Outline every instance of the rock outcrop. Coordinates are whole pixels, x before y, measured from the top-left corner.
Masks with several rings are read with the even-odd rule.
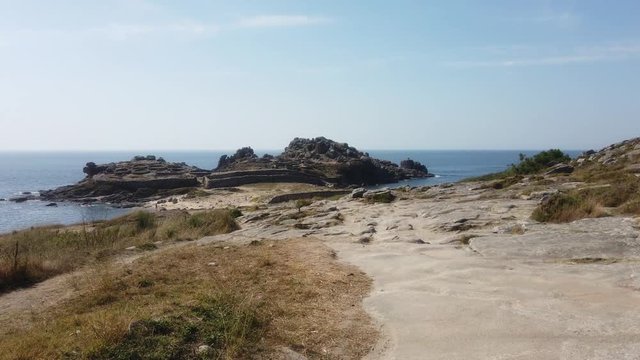
[[[403,161],[403,167],[391,162],[370,157],[368,153],[362,152],[346,143],[340,143],[321,137],[311,139],[295,138],[285,149],[283,153],[277,156],[266,155],[261,158],[257,157],[250,148],[243,148],[237,151],[235,155],[222,157],[215,171],[220,172],[241,171],[271,169],[284,169],[315,178],[330,184],[341,186],[356,185],[369,185],[391,183],[411,178],[432,176],[424,165],[410,159]]]
[[[201,185],[199,178],[210,172],[181,163],[169,163],[160,158],[151,155],[149,156],[137,156],[130,161],[97,165],[92,162],[87,163],[83,170],[88,176],[77,184],[41,192],[40,196],[43,200],[52,201],[68,200],[86,202],[134,203],[178,192],[182,189],[194,188]]]
[[[631,172],[636,172],[633,170],[640,166],[640,137],[637,137],[620,142],[606,147],[598,151],[590,150],[585,152],[573,162],[575,165],[580,167],[593,165],[614,166],[620,166]]]
[[[250,147],[241,148],[232,156],[223,155],[219,160],[217,168],[212,171],[204,170],[181,163],[170,163],[153,155],[137,156],[129,161],[99,165],[89,161],[83,169],[87,177],[77,184],[41,192],[41,199],[53,202],[67,200],[86,202],[104,202],[128,205],[186,192],[195,187],[215,188],[232,187],[256,183],[297,182],[325,186],[369,185],[391,183],[410,178],[431,176],[424,165],[411,160],[404,160],[401,167],[389,161],[372,158],[367,153],[361,152],[345,143],[340,143],[321,137],[313,139],[296,138],[286,147],[283,153],[277,156],[265,155],[259,158]]]

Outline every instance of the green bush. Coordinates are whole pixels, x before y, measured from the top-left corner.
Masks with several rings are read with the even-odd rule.
[[[544,169],[562,162],[567,162],[571,160],[571,158],[560,150],[558,149],[551,149],[549,150],[540,152],[532,157],[529,157],[521,153],[519,156],[521,161],[517,164],[512,164],[508,171],[512,172],[513,174],[524,175],[536,173]]]
[[[476,181],[482,181],[501,180],[509,177],[534,174],[558,163],[567,162],[571,160],[569,156],[558,149],[552,149],[540,152],[532,157],[529,157],[523,153],[519,154],[519,164],[511,164],[507,170],[501,172],[488,174],[476,177],[464,179],[465,182]],[[513,184],[497,182],[491,185],[495,188],[499,189],[508,187]]]

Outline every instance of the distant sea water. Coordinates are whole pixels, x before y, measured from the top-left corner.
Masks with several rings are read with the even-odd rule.
[[[84,178],[82,168],[86,162],[104,163],[128,160],[137,155],[154,154],[172,162],[182,162],[205,169],[211,169],[215,167],[220,156],[232,152],[212,151],[188,151],[178,152],[156,151],[136,152],[0,152],[0,199],[8,199],[26,192],[32,193],[74,183]],[[459,181],[464,178],[505,170],[510,164],[518,162],[519,153],[531,155],[538,151],[413,151],[379,151],[369,151],[371,156],[396,162],[409,158],[425,164],[436,177],[410,180],[389,186],[417,186]],[[44,201],[30,201],[19,203],[0,201],[0,234],[34,226],[57,224],[65,225],[113,218],[132,210],[114,208],[103,205],[85,206],[73,203],[59,203],[57,207],[47,207]],[[578,155],[581,151],[566,151],[572,156]],[[282,151],[265,151],[271,154],[277,154]]]

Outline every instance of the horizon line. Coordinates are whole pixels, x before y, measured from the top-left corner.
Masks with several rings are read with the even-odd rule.
[[[151,152],[228,152],[233,153],[239,149],[124,149],[120,150],[108,149],[21,149],[0,149],[0,153],[43,153],[47,152],[54,153],[80,153],[84,152],[91,153],[107,152],[118,153],[142,152],[137,155],[156,155]],[[587,151],[584,149],[564,149],[560,147],[554,147],[550,148],[421,148],[408,148],[406,149],[392,148],[383,149],[385,148],[370,149],[364,148],[356,150],[363,152],[386,151],[396,151],[400,152],[405,151],[543,151],[551,149],[559,149],[565,151]],[[284,149],[269,149],[251,148],[256,152],[263,152],[284,151]]]

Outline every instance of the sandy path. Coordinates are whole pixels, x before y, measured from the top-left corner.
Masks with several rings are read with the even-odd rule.
[[[499,229],[527,222],[533,204],[509,199],[434,202],[413,201],[363,207],[345,202],[343,210],[348,215],[344,227],[356,236],[364,224],[375,225],[376,231],[369,245],[354,243],[354,236],[329,240],[329,244],[338,251],[340,258],[358,266],[374,279],[374,290],[364,305],[383,325],[386,336],[369,358],[374,359],[640,359],[640,287],[637,278],[640,273],[640,243],[637,230],[629,220],[617,218],[593,219],[568,225],[551,225],[527,224],[527,235],[495,234]],[[472,240],[470,246],[450,242],[453,233],[440,230],[463,218],[478,219],[479,226],[469,231],[481,236]],[[590,258],[616,259],[615,263],[573,264],[567,259]],[[409,242],[418,237],[432,244],[417,244]]]
[[[375,279],[375,290],[365,302],[366,308],[381,320],[390,339],[388,351],[379,358],[390,359],[637,359],[640,353],[640,297],[637,291],[612,285],[612,279],[593,268],[577,273],[570,265],[529,264],[513,261],[480,257],[468,251],[442,246],[409,249],[403,244],[371,246],[355,248],[350,244],[333,243],[341,258],[357,265]]]

